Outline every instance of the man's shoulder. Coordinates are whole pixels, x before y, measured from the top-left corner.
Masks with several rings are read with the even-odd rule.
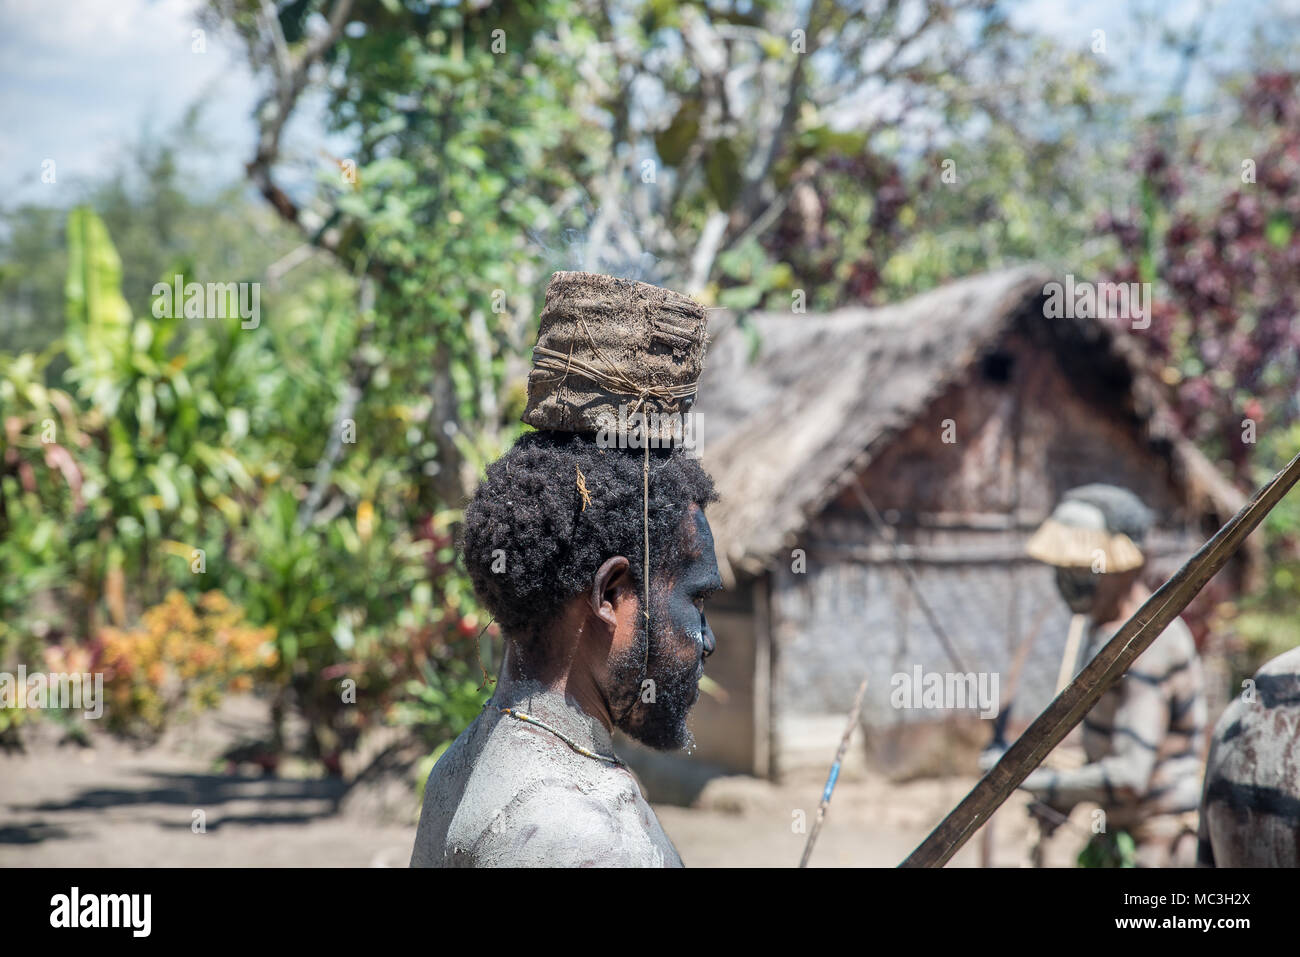
[[[1296,781],[1297,758],[1286,747],[1300,735],[1300,647],[1266,662],[1230,701],[1215,725],[1207,768],[1207,782],[1222,779],[1246,781],[1272,775],[1276,781]]]
[[[1262,677],[1273,678],[1294,678],[1300,675],[1300,646],[1281,654],[1265,663],[1258,671],[1255,676],[1257,680]]]
[[[451,864],[470,866],[673,866],[680,862],[630,773],[553,745],[525,726],[498,724],[488,736],[459,739],[444,755],[429,778],[421,824],[429,823],[428,834],[416,838],[437,842],[415,856],[422,861],[435,858]]]
[[[537,778],[479,819],[477,835],[464,834],[473,841],[469,854],[476,866],[540,866],[565,867],[614,866],[663,866],[679,862],[630,775],[608,769],[598,784],[568,776],[551,775]]]
[[[1234,695],[1216,725],[1215,740],[1230,740],[1245,732],[1257,729],[1264,735],[1277,737],[1277,722],[1287,720],[1278,715],[1274,709],[1281,708],[1292,711],[1300,708],[1300,646],[1270,660],[1260,667],[1239,694]]]

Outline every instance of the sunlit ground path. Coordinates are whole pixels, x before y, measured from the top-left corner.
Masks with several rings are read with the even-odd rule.
[[[57,744],[57,736],[42,728],[32,735],[26,755],[0,755],[0,866],[303,866],[342,867],[406,866],[415,835],[416,795],[397,782],[389,782],[383,794],[352,792],[330,780],[262,776],[247,764],[231,775],[216,759],[233,744],[265,731],[265,708],[254,699],[231,699],[221,710],[168,733],[160,744],[142,750],[101,736],[93,749]],[[799,809],[811,820],[824,782],[812,775],[778,785],[750,778],[719,778],[709,783],[692,809],[657,804],[655,810],[688,866],[795,866],[807,836],[792,827]],[[847,780],[839,784],[811,866],[895,866],[975,783],[968,776],[897,784]],[[995,817],[994,864],[1013,868],[1028,860],[1029,821],[1018,794]],[[1049,866],[1068,866],[1085,837],[1087,810],[1081,808],[1046,846]],[[976,866],[978,839],[959,852],[951,866]],[[196,810],[204,811],[205,833],[194,832]]]

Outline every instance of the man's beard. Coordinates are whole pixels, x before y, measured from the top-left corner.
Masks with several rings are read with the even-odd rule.
[[[686,664],[670,649],[674,639],[661,596],[655,594],[651,601],[650,648],[647,668],[645,628],[638,629],[638,642],[609,663],[616,726],[630,737],[658,751],[692,747],[694,739],[686,723],[690,709],[698,698],[698,684],[703,664],[697,654]],[[653,685],[645,684],[647,678]]]

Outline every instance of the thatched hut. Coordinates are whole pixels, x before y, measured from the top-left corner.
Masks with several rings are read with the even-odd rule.
[[[691,722],[698,744],[695,762],[768,777],[804,765],[827,767],[861,676],[871,676],[863,717],[867,753],[897,771],[915,767],[926,727],[944,729],[928,741],[951,739],[961,722],[925,709],[898,710],[890,702],[891,676],[913,670],[999,672],[1005,690],[1015,652],[1032,632],[1036,637],[1024,659],[1014,713],[1027,722],[1053,694],[1069,620],[1049,570],[1024,556],[1024,541],[1067,488],[1099,480],[1127,486],[1145,499],[1160,516],[1148,548],[1154,571],[1171,569],[1243,504],[1241,496],[1176,429],[1132,342],[1095,319],[1046,319],[1043,287],[1053,277],[1037,266],[972,277],[890,307],[844,309],[828,314],[713,314],[709,355],[700,388],[705,460],[722,496],[709,513],[728,590],[710,602],[709,618],[720,643],[707,671],[725,690],[725,700],[703,696]],[[967,738],[987,737],[988,725],[966,711]]]

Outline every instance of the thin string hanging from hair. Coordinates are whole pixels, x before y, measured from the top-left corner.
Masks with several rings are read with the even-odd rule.
[[[630,416],[645,408],[647,398],[654,397],[676,402],[696,393],[696,384],[692,383],[675,386],[651,386],[639,385],[605,356],[583,318],[577,315],[577,320],[586,334],[592,350],[605,365],[607,372],[573,357],[572,349],[567,357],[542,348],[543,356],[553,359],[565,359],[564,377],[576,363],[580,372],[612,391],[619,391],[620,387],[637,396],[637,402]],[[644,451],[643,469],[643,609],[645,640],[642,681],[647,680],[650,643],[650,547],[648,521],[648,505],[650,462],[649,424],[643,412],[641,439]]]
[[[648,493],[650,462],[650,448],[648,436],[643,428],[642,438],[644,449],[643,480],[643,524],[644,558],[643,571],[645,635],[645,648],[643,666],[643,681],[648,678],[648,662],[650,642],[650,548],[648,528]]]
[[[556,372],[562,384],[571,371],[576,371],[611,392],[637,396],[637,400],[629,418],[644,407],[648,398],[659,398],[675,405],[682,399],[693,396],[698,391],[695,383],[676,385],[639,385],[604,354],[582,316],[576,316],[592,350],[607,368],[603,369],[574,357],[571,346],[568,355],[539,345],[534,350],[534,367]],[[650,552],[648,510],[650,459],[649,424],[643,415],[641,433],[644,450],[643,474],[643,610],[645,641],[642,675],[643,681],[648,678],[650,638]]]
[[[597,382],[616,392],[618,386],[630,387],[637,396],[637,403],[629,417],[646,406],[646,400],[652,396],[668,400],[679,400],[696,392],[696,385],[692,383],[676,386],[640,386],[606,357],[599,347],[584,319],[578,315],[578,321],[586,335],[594,352],[610,371],[603,382],[600,378],[593,378]],[[643,608],[645,639],[642,680],[648,679],[648,664],[650,644],[650,548],[648,522],[648,498],[650,462],[649,424],[643,411],[641,427],[641,439],[644,451],[643,468]],[[584,374],[601,374],[601,370],[582,362],[585,367]],[[569,366],[575,361],[570,353],[568,360]]]

